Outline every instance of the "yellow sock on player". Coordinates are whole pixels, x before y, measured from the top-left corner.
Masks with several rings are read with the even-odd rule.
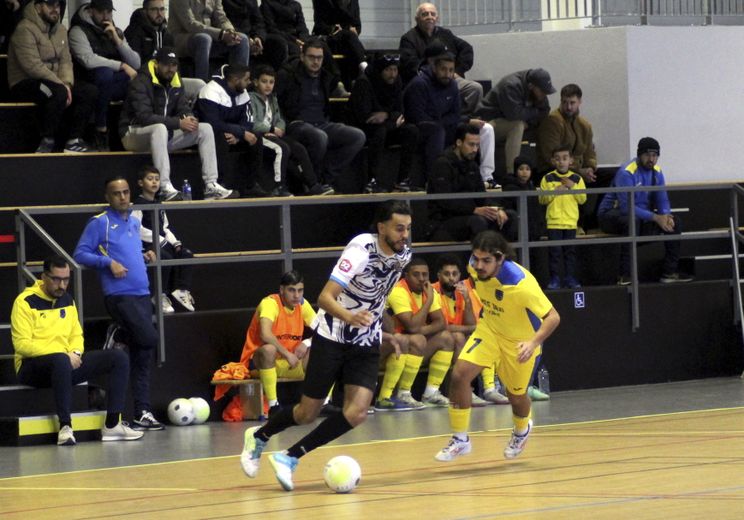
[[[455,408],[451,406],[449,408],[449,417],[452,433],[458,436],[464,435],[466,437],[469,429],[470,415],[471,408]]]
[[[450,367],[454,353],[451,351],[445,351],[439,350],[432,355],[429,364],[429,370],[427,380],[427,387],[434,387],[439,388],[443,381]]]
[[[481,373],[483,384],[484,391],[495,389],[495,366],[493,365],[489,367],[484,367]]]
[[[265,369],[259,369],[259,376],[265,397],[270,403],[277,400],[277,371],[275,367]]]
[[[423,356],[414,355],[409,353],[405,357],[405,366],[398,385],[400,391],[410,391],[412,387],[417,374],[423,361]]]
[[[528,424],[531,417],[531,413],[526,417],[520,417],[513,414],[513,418],[514,428],[515,434],[522,435],[527,432],[528,428]]]
[[[388,356],[385,365],[385,373],[380,388],[378,399],[386,399],[391,397],[395,387],[399,380],[400,380],[406,364],[406,355],[402,355],[396,359],[395,353]]]

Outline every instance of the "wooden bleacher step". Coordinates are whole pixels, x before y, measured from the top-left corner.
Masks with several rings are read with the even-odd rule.
[[[35,416],[0,417],[0,446],[27,446],[43,444],[55,444],[59,427],[57,415],[34,415]],[[71,414],[73,428],[77,442],[101,440],[101,429],[105,424],[106,411],[86,411],[84,412],[76,412]]]

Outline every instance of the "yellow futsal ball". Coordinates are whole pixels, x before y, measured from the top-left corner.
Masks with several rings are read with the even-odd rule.
[[[201,424],[205,422],[209,419],[210,411],[210,407],[208,403],[205,399],[198,397],[193,397],[189,399],[192,406],[194,413],[195,418],[194,419],[193,424]]]
[[[338,456],[329,460],[326,464],[324,470],[324,478],[325,482],[330,489],[337,493],[348,493],[355,489],[359,483],[361,478],[361,469],[357,461],[348,456]]]

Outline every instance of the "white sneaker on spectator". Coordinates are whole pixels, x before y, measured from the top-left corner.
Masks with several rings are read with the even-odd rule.
[[[176,312],[170,300],[166,294],[162,294],[160,299],[160,303],[162,310],[163,314],[170,314]],[[153,296],[153,304],[155,305],[157,300]]]
[[[226,189],[218,183],[214,182],[207,184],[205,187],[204,196],[204,200],[226,199],[236,198],[239,197],[239,193],[234,190]]]
[[[76,440],[74,436],[74,432],[70,426],[65,425],[59,430],[57,444],[59,445],[72,446],[76,444]]]
[[[512,431],[511,438],[507,446],[504,450],[504,457],[507,459],[512,459],[517,457],[523,451],[533,426],[533,422],[530,418],[527,430],[523,435],[519,435]]]
[[[160,199],[163,201],[179,201],[183,200],[183,196],[181,192],[175,189],[172,184],[168,180],[168,182],[161,183],[160,192]]]
[[[446,462],[451,461],[458,457],[466,455],[470,453],[472,449],[470,439],[464,441],[453,436],[450,440],[447,446],[440,450],[435,456],[435,460]]]
[[[440,390],[436,390],[436,391],[429,395],[423,395],[422,400],[425,406],[434,407],[445,407],[449,406],[450,402],[448,398],[442,394]]]
[[[178,289],[170,293],[174,300],[176,302],[191,312],[195,311],[194,303],[195,303],[194,299],[189,290],[183,289]]]
[[[137,440],[143,437],[144,433],[141,431],[136,431],[129,427],[128,423],[120,420],[117,425],[112,428],[108,428],[104,425],[101,431],[102,435],[102,441],[106,442],[111,441],[126,441]]]
[[[471,398],[471,406],[474,407],[482,407],[486,406],[490,403],[489,402],[483,399],[473,392]]]
[[[494,404],[509,404],[509,399],[494,388],[485,391],[483,396],[485,400],[490,402]]]
[[[398,392],[396,397],[399,402],[407,406],[412,410],[419,410],[427,407],[421,402],[412,397],[411,391],[404,391],[402,392]]]

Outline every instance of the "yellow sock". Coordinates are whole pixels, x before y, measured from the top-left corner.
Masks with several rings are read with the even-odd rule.
[[[454,434],[465,434],[469,429],[469,425],[471,408],[454,408],[450,405],[449,410],[449,417],[451,429]]]
[[[445,351],[439,350],[432,355],[429,364],[429,370],[427,380],[427,387],[434,387],[439,388],[444,379],[451,364],[454,353],[451,351]]]
[[[405,366],[399,381],[399,390],[406,391],[410,391],[412,387],[417,374],[423,361],[423,356],[414,355],[409,353],[405,357]]]
[[[481,373],[483,384],[484,391],[486,390],[490,390],[495,388],[495,369],[494,365],[489,367],[484,367]]]
[[[401,355],[397,360],[395,354],[390,354],[387,359],[385,365],[385,373],[381,384],[378,398],[383,399],[390,398],[396,385],[400,379],[406,364],[406,355]]]
[[[274,368],[264,369],[259,369],[259,376],[265,397],[269,402],[277,400],[277,372],[275,366]]]
[[[513,414],[514,431],[518,434],[524,434],[527,430],[529,421],[531,417],[531,412],[527,417],[520,417]]]

